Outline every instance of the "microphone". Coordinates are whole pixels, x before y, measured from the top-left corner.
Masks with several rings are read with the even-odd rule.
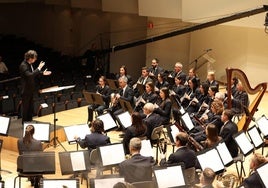
[[[207,49],[205,50],[204,51],[208,52],[213,50],[211,49]]]

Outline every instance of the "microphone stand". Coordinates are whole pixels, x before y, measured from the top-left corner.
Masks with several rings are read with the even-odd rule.
[[[194,62],[194,68],[196,72],[197,68],[197,64],[198,60],[210,51],[213,49],[206,49],[208,50],[204,50],[206,51],[200,55],[189,64],[190,65],[192,65]],[[200,67],[199,65],[198,70]]]

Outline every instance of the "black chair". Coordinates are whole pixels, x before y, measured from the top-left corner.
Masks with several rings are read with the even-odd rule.
[[[150,142],[154,144],[151,146],[156,147],[156,164],[158,161],[158,152],[160,151],[158,151],[160,147],[160,139],[163,132],[163,127],[164,127],[162,124],[161,126],[154,128],[152,132],[150,140],[153,142]]]

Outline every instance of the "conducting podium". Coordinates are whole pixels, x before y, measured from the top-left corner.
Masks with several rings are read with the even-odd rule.
[[[76,86],[74,85],[70,85],[68,86],[64,86],[58,87],[60,86],[55,86],[47,88],[40,90],[40,93],[53,93],[54,99],[54,104],[56,104],[56,94],[60,91],[73,88]],[[66,151],[66,150],[63,146],[58,139],[58,137],[56,135],[56,123],[58,119],[56,117],[56,111],[54,108],[54,135],[53,140],[52,138],[54,148],[56,148],[57,144],[58,141],[59,146],[60,144],[62,148]]]

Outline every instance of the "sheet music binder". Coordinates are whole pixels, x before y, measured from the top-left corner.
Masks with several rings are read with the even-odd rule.
[[[167,127],[168,131],[168,136],[172,144],[175,144],[176,140],[176,135],[181,131],[174,125],[169,126]]]
[[[76,125],[68,126],[64,127],[65,134],[69,143],[69,144],[74,143],[76,143],[76,140],[73,138],[76,136],[82,138],[80,139],[86,138],[84,137],[88,134],[91,134],[91,132],[87,124],[79,124],[81,125]]]
[[[264,142],[260,134],[258,129],[257,128],[255,124],[254,126],[250,127],[247,131],[248,134],[255,148],[259,148],[263,146],[262,145],[264,144]]]
[[[0,116],[0,135],[4,136],[8,136],[9,126],[10,128],[10,117],[8,117]]]
[[[110,113],[105,113],[107,114],[103,114],[97,117],[97,119],[99,119],[103,121],[104,127],[104,131],[107,132],[113,129],[118,127],[111,115]]]
[[[41,178],[40,181],[40,188],[50,188],[54,187],[65,188],[80,188],[79,179],[73,179],[75,178],[71,179],[47,179]]]
[[[184,174],[184,170],[182,165],[171,165],[173,166],[165,167],[155,167],[154,170],[154,175],[156,179],[157,184],[159,188],[174,187],[185,187],[186,185]],[[167,178],[168,176],[168,180],[167,182]]]
[[[62,175],[73,174],[75,173],[73,172],[90,172],[91,170],[89,154],[89,151],[87,150],[84,150],[80,151],[63,152],[59,152],[59,158],[61,171]],[[72,155],[73,154],[75,155]],[[75,166],[76,165],[78,166]]]
[[[268,120],[265,115],[263,115],[258,119],[257,119],[256,123],[258,126],[258,127],[264,136],[264,137],[268,137]]]
[[[22,158],[23,172],[26,173],[32,173],[51,174],[55,174],[55,152],[25,152],[22,154]]]
[[[237,133],[238,134],[233,135],[233,137],[235,140],[235,141],[242,152],[244,156],[246,156],[255,150],[254,149],[254,148],[248,137],[246,135],[244,131],[242,130]]]
[[[188,113],[184,113],[182,116],[182,121],[184,125],[188,130],[186,131],[191,131],[194,127],[193,123]]]
[[[99,94],[92,92],[83,91],[83,94],[86,100],[89,104],[104,105],[104,102],[102,96]]]
[[[268,172],[268,162],[266,162],[266,163],[262,165],[256,169],[258,175],[261,180],[264,187],[268,187],[268,180],[267,176]]]
[[[119,182],[123,182],[124,183],[125,181],[123,177],[120,177],[116,176],[114,177],[104,178],[100,178],[90,179],[90,188],[113,188],[114,185]]]
[[[131,116],[129,112],[127,111],[124,112],[116,116],[117,119],[119,123],[122,127],[126,129],[126,128],[131,126],[132,125]]]

